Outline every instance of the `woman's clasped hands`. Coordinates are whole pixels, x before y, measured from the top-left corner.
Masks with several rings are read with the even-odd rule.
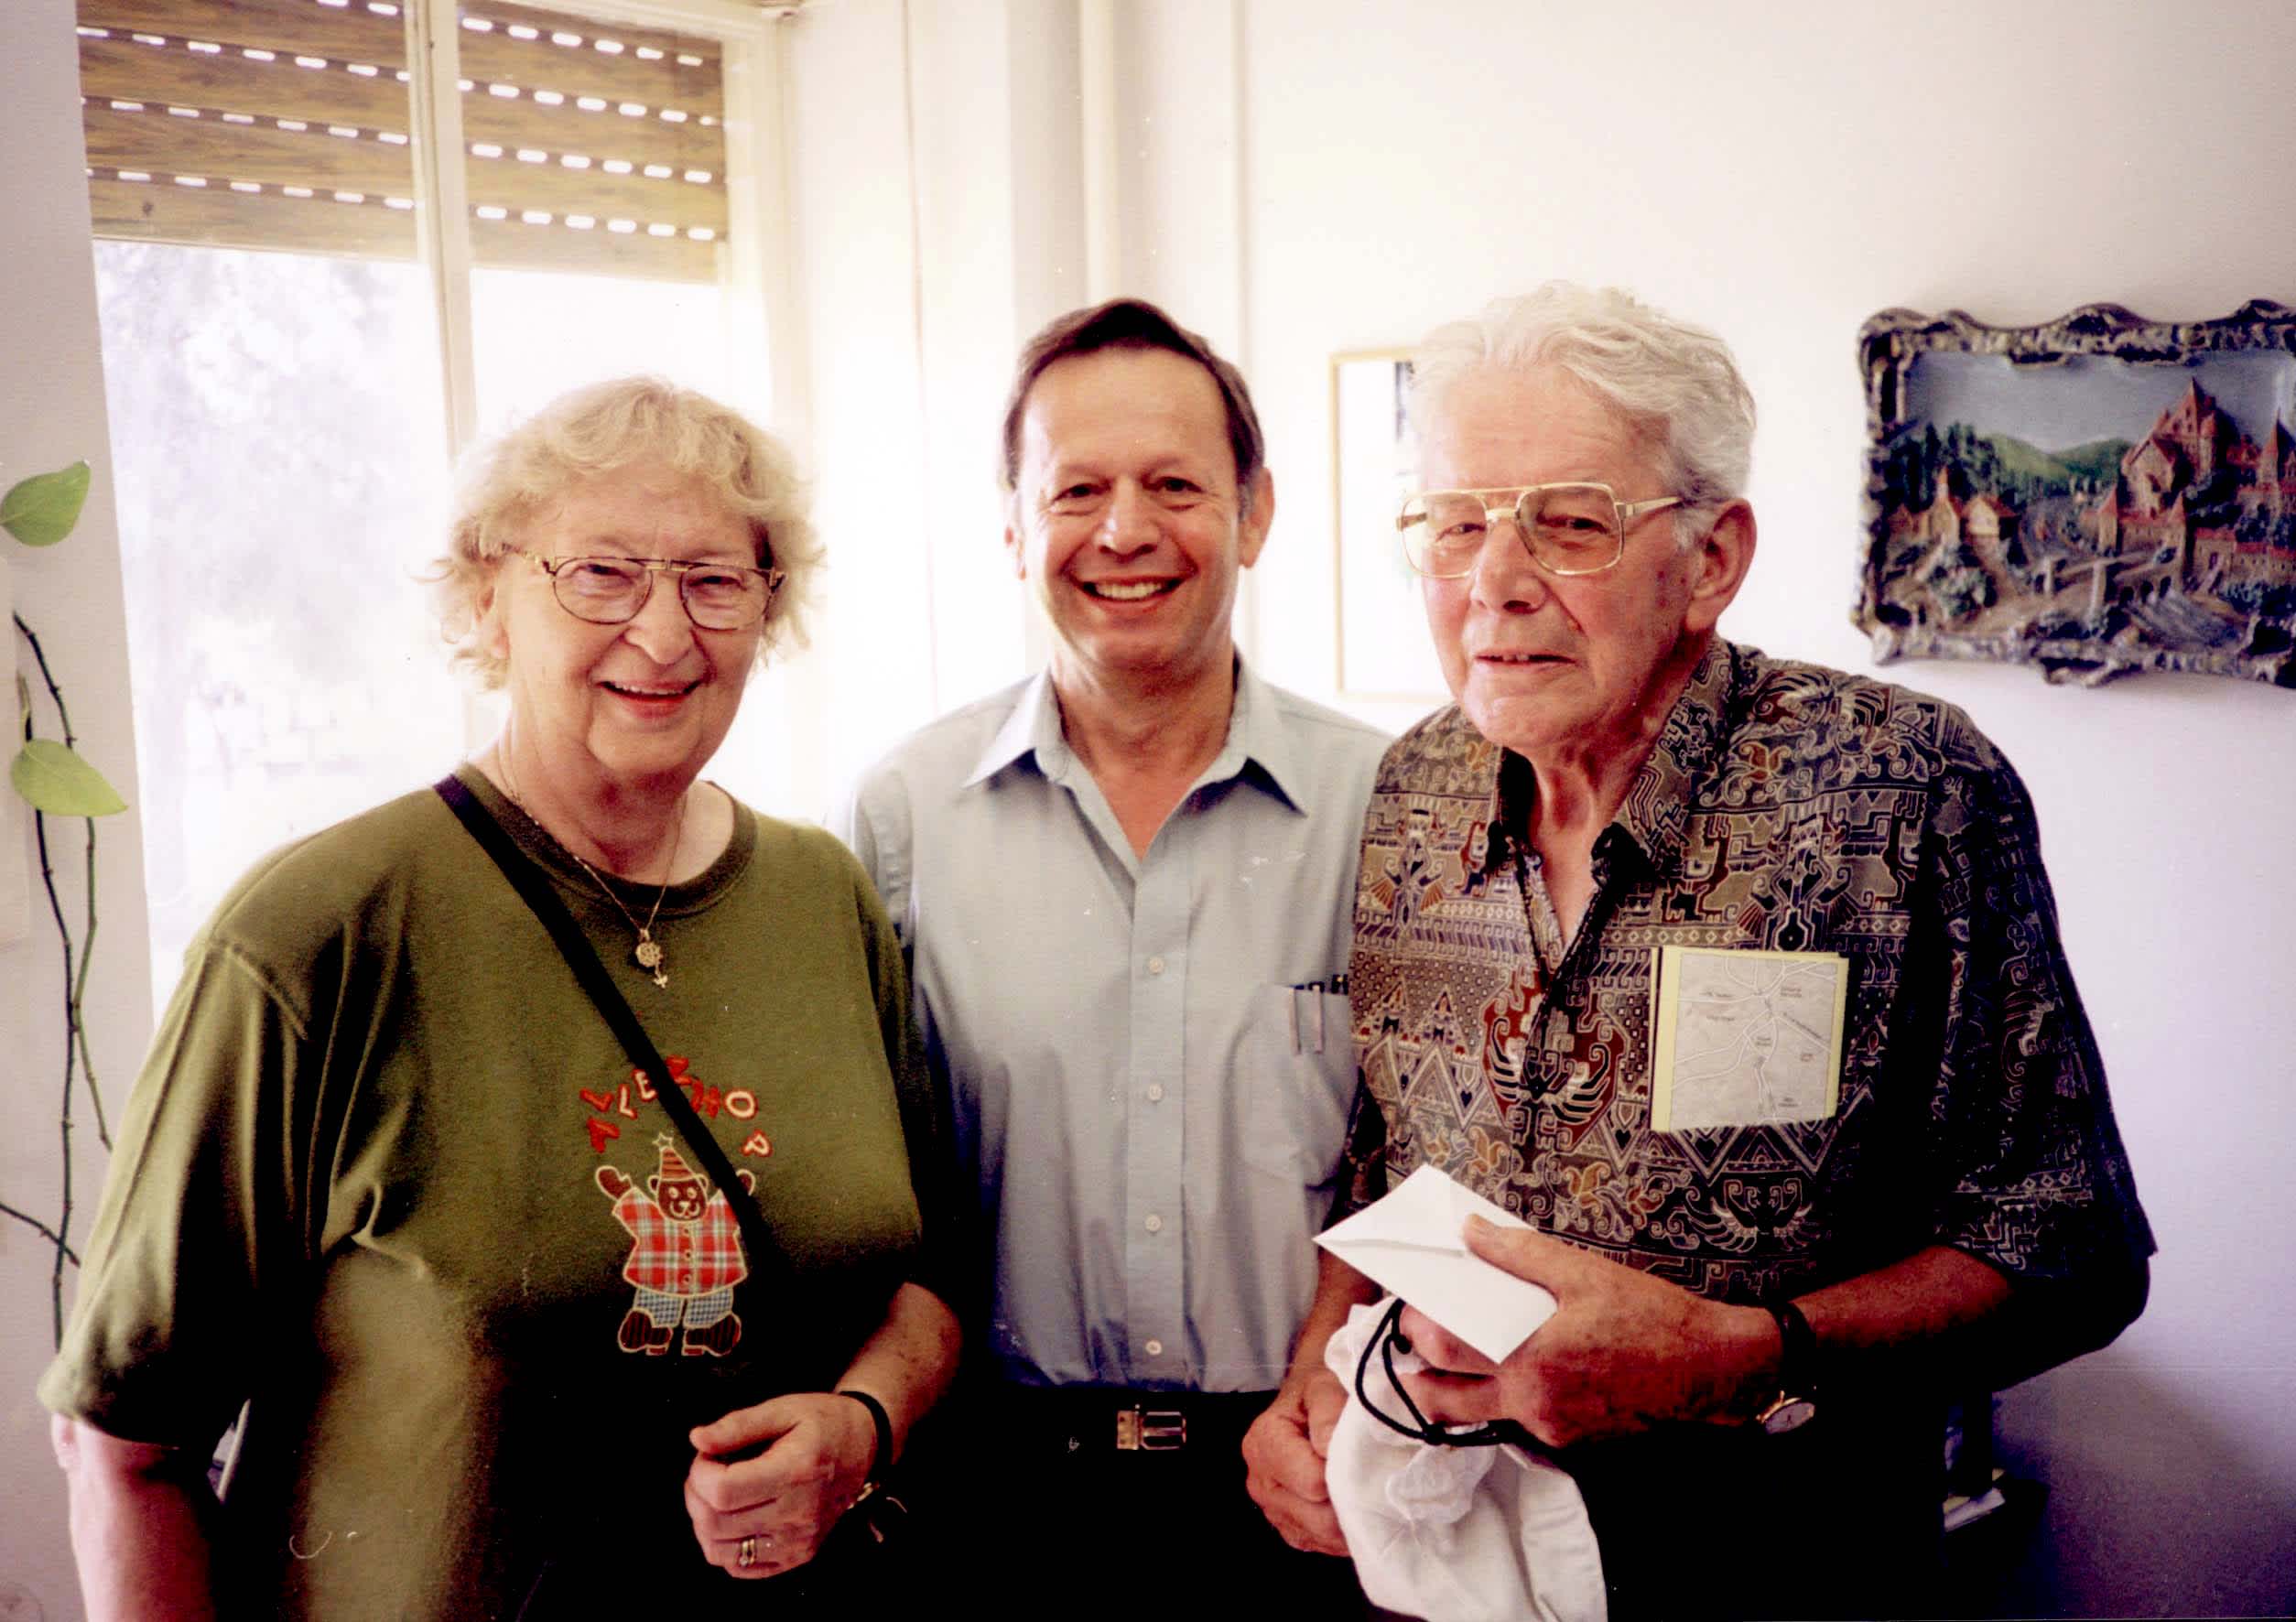
[[[815,1392],[786,1395],[733,1411],[689,1433],[697,1455],[687,1476],[683,1496],[700,1548],[708,1561],[740,1577],[767,1577],[795,1569],[812,1560],[840,1517],[858,1501],[869,1481],[877,1444],[875,1425],[866,1406],[847,1395]]]

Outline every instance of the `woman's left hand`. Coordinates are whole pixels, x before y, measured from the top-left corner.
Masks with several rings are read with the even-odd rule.
[[[689,1434],[697,1454],[685,1483],[684,1497],[701,1551],[709,1561],[740,1577],[767,1577],[811,1561],[829,1530],[857,1498],[875,1458],[876,1431],[869,1409],[850,1397],[818,1392],[788,1395],[733,1411]]]

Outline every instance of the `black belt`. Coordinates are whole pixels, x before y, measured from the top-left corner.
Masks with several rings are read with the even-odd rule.
[[[1234,1456],[1248,1428],[1275,1398],[1273,1391],[1208,1392],[1088,1386],[1031,1387],[1008,1385],[998,1388],[986,1403],[995,1433],[1018,1449],[1068,1456],[1164,1454]]]

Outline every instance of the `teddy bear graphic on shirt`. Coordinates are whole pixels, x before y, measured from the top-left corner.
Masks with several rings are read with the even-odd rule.
[[[618,1345],[627,1353],[665,1356],[683,1328],[683,1355],[724,1357],[740,1341],[742,1324],[732,1309],[734,1288],[749,1272],[737,1221],[727,1196],[688,1165],[670,1135],[657,1137],[658,1169],[641,1192],[633,1178],[611,1164],[598,1166],[594,1180],[613,1203],[612,1214],[634,1240],[621,1274],[634,1289],[634,1301],[619,1325]],[[752,1173],[744,1167],[735,1173],[746,1191],[754,1187]]]

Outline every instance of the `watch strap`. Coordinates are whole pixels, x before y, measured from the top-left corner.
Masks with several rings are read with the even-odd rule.
[[[1767,1308],[1778,1325],[1782,1342],[1778,1383],[1782,1396],[1807,1398],[1817,1395],[1818,1343],[1814,1329],[1794,1302],[1785,1301],[1770,1303]]]
[[[856,1504],[877,1492],[893,1465],[893,1433],[889,1414],[882,1402],[872,1394],[855,1389],[840,1389],[836,1394],[850,1398],[861,1403],[869,1411],[875,1432],[875,1453],[865,1482],[855,1500]]]

